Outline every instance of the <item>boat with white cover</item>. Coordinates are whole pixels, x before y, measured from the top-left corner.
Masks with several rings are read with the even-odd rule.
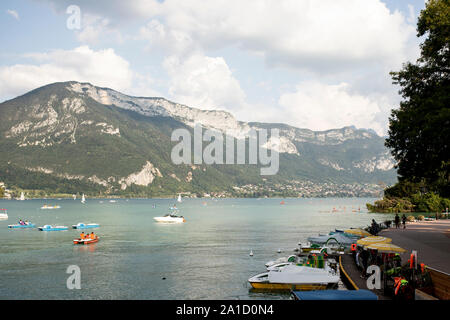
[[[248,281],[254,289],[271,290],[275,291],[284,290],[321,290],[336,287],[340,279],[338,268],[331,268],[328,264],[323,268],[317,268],[293,264],[289,264],[279,268],[274,268],[269,271],[251,277]]]

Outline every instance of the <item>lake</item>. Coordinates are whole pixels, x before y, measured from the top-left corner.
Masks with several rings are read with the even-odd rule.
[[[317,198],[313,199],[183,199],[183,203],[176,203],[180,214],[186,218],[186,224],[163,224],[155,222],[153,218],[169,213],[169,207],[175,203],[175,199],[118,199],[113,203],[106,199],[88,199],[84,205],[78,200],[0,200],[0,207],[8,210],[9,220],[0,220],[0,299],[288,299],[289,295],[253,293],[247,281],[251,276],[265,271],[264,263],[291,254],[299,242],[306,242],[306,237],[328,232],[336,228],[365,227],[374,219],[378,222],[391,219],[393,215],[368,213],[365,204],[377,199],[365,198]],[[70,227],[79,222],[100,223],[100,228],[92,230],[100,236],[99,243],[83,246],[74,245],[72,241],[81,232]],[[8,229],[7,224],[16,224],[19,219],[31,221],[38,227],[46,224],[70,226],[68,231],[44,232],[33,229]],[[65,284],[70,275],[65,272],[69,265],[78,265],[81,270],[81,290],[68,290]],[[61,209],[51,210],[40,210],[44,204],[59,205]],[[253,258],[248,255],[251,249],[254,254]]]

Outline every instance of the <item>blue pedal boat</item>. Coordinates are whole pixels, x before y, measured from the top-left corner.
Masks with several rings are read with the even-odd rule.
[[[41,231],[63,231],[68,230],[68,227],[64,226],[57,226],[45,225],[42,227],[37,228]]]
[[[75,229],[85,229],[96,228],[100,227],[100,225],[95,223],[85,224],[83,223],[79,223],[75,225],[72,225],[72,228]]]
[[[16,224],[12,225],[8,225],[8,228],[18,229],[19,228],[23,229],[24,228],[34,228],[37,226],[34,224],[30,223],[26,225]]]
[[[374,293],[368,290],[364,289],[358,290],[330,290],[308,291],[295,291],[291,292],[291,296],[296,300],[378,300],[378,296]]]

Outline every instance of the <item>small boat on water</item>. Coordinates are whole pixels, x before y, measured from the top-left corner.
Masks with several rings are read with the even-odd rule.
[[[40,208],[41,209],[58,209],[61,207],[58,205],[51,205],[43,204],[45,205]]]
[[[0,209],[0,220],[3,220],[8,219],[7,209]]]
[[[172,212],[171,213],[161,217],[154,217],[154,220],[158,222],[171,223],[183,223],[186,221],[184,217],[182,216],[178,216],[175,211],[179,210],[175,207],[171,207]]]
[[[21,194],[20,198],[16,199],[18,200],[23,201],[25,200],[24,192],[21,192]]]
[[[75,244],[81,244],[83,245],[95,243],[99,241],[99,237],[97,236],[96,235],[94,239],[89,238],[81,239],[74,239],[73,242]]]
[[[160,217],[154,217],[154,220],[158,221],[156,222],[174,223],[182,223],[186,222],[186,221],[183,216],[178,216],[174,214],[167,214],[167,215]]]
[[[35,224],[29,223],[27,224],[23,224],[25,225],[20,224],[8,225],[8,228],[16,229],[20,228],[24,229],[22,228],[34,228],[36,227]]]
[[[83,205],[86,201],[84,193],[82,195],[81,203],[83,203]]]
[[[66,226],[59,226],[45,225],[42,227],[37,228],[41,231],[63,231],[68,230],[68,227]]]
[[[87,224],[81,223],[79,223],[75,225],[72,225],[72,228],[75,229],[86,229],[93,228],[97,228],[101,225],[94,223]]]
[[[177,202],[181,203],[182,201],[181,194],[179,194],[178,197]]]

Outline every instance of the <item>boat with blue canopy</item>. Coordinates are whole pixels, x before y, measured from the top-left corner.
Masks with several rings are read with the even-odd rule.
[[[368,290],[362,289],[357,290],[325,290],[303,291],[293,291],[292,294],[294,300],[378,300],[378,296],[374,293]]]
[[[22,228],[20,229],[27,228],[34,228],[37,226],[34,224],[30,223],[28,224],[23,224],[25,225],[20,224],[8,225],[8,228],[17,229]]]
[[[68,227],[66,226],[59,226],[45,225],[42,227],[37,228],[41,231],[63,231],[68,230]]]
[[[100,225],[96,223],[91,223],[87,224],[83,223],[79,223],[75,225],[72,225],[72,228],[75,229],[83,229],[96,228],[100,227]]]

